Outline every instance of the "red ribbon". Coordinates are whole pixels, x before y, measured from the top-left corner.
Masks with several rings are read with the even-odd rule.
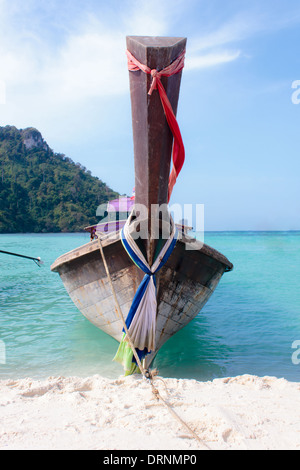
[[[148,94],[151,95],[154,89],[158,89],[165,115],[174,139],[172,155],[173,166],[169,177],[168,194],[168,202],[169,202],[172,191],[182,167],[185,159],[185,151],[179,127],[170,102],[168,98],[165,90],[161,82],[161,77],[168,77],[180,72],[184,66],[185,50],[167,67],[160,71],[153,69],[152,70],[147,66],[141,63],[127,50],[126,52],[128,60],[128,71],[136,71],[141,70],[145,73],[152,75],[152,82]]]

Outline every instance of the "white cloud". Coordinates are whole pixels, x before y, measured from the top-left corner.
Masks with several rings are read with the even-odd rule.
[[[57,2],[51,1],[46,9],[40,8],[38,3],[31,0],[27,3],[16,2],[11,8],[7,0],[0,0],[0,79],[6,86],[8,102],[14,102],[14,111],[18,107],[24,113],[34,107],[37,112],[40,102],[51,112],[61,110],[64,106],[80,104],[86,100],[112,96],[128,93],[128,76],[125,54],[126,43],[125,38],[126,34],[163,36],[168,34],[176,17],[177,23],[187,4],[181,0],[166,1],[152,0],[151,4],[145,0],[132,0],[122,3],[122,7],[113,15],[112,9],[90,12],[84,12],[79,18],[78,8],[72,17],[72,2],[63,3],[63,12],[57,14]],[[254,11],[235,15],[221,24],[208,25],[206,34],[188,38],[188,48],[186,62],[186,71],[213,67],[238,60],[242,55],[240,42],[263,30],[286,25],[291,18],[283,18],[281,23],[274,23],[274,19],[267,24],[264,15]],[[65,21],[70,10],[70,21],[63,22],[62,17]]]
[[[127,10],[123,18],[125,28],[128,35],[153,36],[162,36],[167,34],[171,13],[175,7],[174,3],[178,3],[176,8],[181,8],[182,2],[169,1],[153,0],[150,2],[147,0],[135,0],[131,3],[131,7],[129,11]]]
[[[185,68],[188,71],[202,68],[206,68],[226,63],[233,61],[239,58],[241,54],[239,50],[237,51],[224,51],[213,53],[209,53],[201,55],[195,56],[197,55],[193,55],[186,59],[186,63]]]
[[[260,21],[256,15],[255,19],[250,13],[246,14],[238,14],[231,18],[226,22],[218,26],[210,27],[210,30],[204,35],[192,38],[189,42],[189,57],[186,62],[187,66],[186,68],[190,70],[200,68],[206,68],[234,61],[241,56],[241,49],[236,47],[243,40],[255,34],[260,27]],[[228,47],[231,43],[235,46],[231,51]]]
[[[114,95],[122,93],[128,88],[128,84],[125,55],[125,43],[123,34],[112,34],[106,31],[97,33],[91,32],[87,32],[77,35],[70,35],[67,41],[60,49],[55,57],[47,58],[40,75],[41,81],[45,89],[55,96],[64,101],[77,100],[82,100],[92,97]]]
[[[0,105],[5,104],[6,100],[6,85],[4,81],[2,80],[0,80]]]
[[[20,30],[16,28],[11,13],[2,11],[2,19],[0,25],[6,25],[0,31],[0,79],[4,80],[11,91],[11,95],[17,95],[19,91],[25,87],[27,95],[43,94],[43,100],[49,99],[50,103],[78,102],[89,98],[121,94],[128,91],[128,74],[125,55],[126,43],[126,34],[140,35],[144,30],[150,35],[165,35],[167,26],[167,2],[159,7],[159,2],[154,0],[149,11],[148,2],[139,0],[138,4],[139,8],[134,8],[135,2],[130,2],[131,10],[119,14],[119,22],[116,26],[106,21],[105,16],[101,19],[94,14],[84,14],[81,20],[81,25],[64,32],[61,38],[51,43],[35,32],[43,27],[33,18],[32,24],[25,19]],[[0,0],[0,9],[5,2]],[[34,24],[35,28],[30,31],[30,27]]]

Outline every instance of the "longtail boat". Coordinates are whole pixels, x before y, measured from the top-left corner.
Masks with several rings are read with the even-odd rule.
[[[128,343],[128,334],[145,368],[149,367],[158,351],[165,342],[197,316],[214,291],[224,273],[234,268],[225,256],[189,235],[187,226],[175,224],[168,210],[168,203],[175,183],[184,161],[184,147],[176,118],[178,99],[187,38],[127,36],[127,53],[130,83],[135,169],[135,189],[134,204],[126,205],[126,218],[118,219],[113,228],[109,222],[85,228],[92,234],[90,242],[59,257],[51,267],[52,271],[58,272],[69,295],[82,314],[95,325],[120,342],[115,359],[123,364],[127,374],[136,371],[136,362]],[[123,319],[118,316],[117,299]],[[100,239],[103,257],[99,248]],[[124,319],[128,328],[124,330]]]

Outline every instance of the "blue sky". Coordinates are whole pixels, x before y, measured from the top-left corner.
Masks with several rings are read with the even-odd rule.
[[[128,74],[125,57],[125,35],[185,36],[188,40],[186,60],[177,115],[186,149],[186,161],[173,192],[171,203],[190,204],[205,204],[205,230],[300,230],[300,104],[292,103],[293,83],[300,79],[300,4],[298,0],[222,0],[137,0],[87,0],[83,3],[76,0],[0,0],[0,125],[14,125],[19,128],[36,127],[54,151],[66,154],[76,162],[80,162],[115,190],[130,195],[134,185],[133,152]]]

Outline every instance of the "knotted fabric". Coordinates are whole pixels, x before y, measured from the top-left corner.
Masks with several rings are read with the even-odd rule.
[[[156,317],[157,309],[156,286],[155,275],[163,266],[166,263],[174,248],[177,240],[177,229],[174,223],[172,225],[172,232],[169,238],[165,243],[152,266],[150,267],[147,261],[137,245],[130,232],[129,227],[130,216],[121,233],[121,240],[124,247],[129,256],[132,260],[145,274],[145,275],[137,290],[125,322],[132,342],[141,361],[146,355],[155,350]],[[132,352],[129,351],[130,347],[126,340],[126,335],[123,328],[124,334],[117,353],[114,359],[124,365],[125,369],[129,370],[128,365],[125,367],[125,361],[128,364],[128,353],[130,353],[131,362],[135,363],[135,359]]]
[[[168,202],[169,202],[174,185],[183,165],[185,157],[185,151],[179,126],[163,85],[161,81],[161,77],[168,77],[180,72],[184,68],[185,50],[167,67],[159,71],[155,69],[151,69],[147,66],[141,63],[127,50],[126,52],[128,60],[128,67],[129,71],[136,71],[141,70],[145,73],[150,74],[152,78],[152,82],[148,94],[151,95],[154,89],[158,89],[161,101],[167,121],[174,138],[172,156],[173,166],[169,177],[168,194]]]

